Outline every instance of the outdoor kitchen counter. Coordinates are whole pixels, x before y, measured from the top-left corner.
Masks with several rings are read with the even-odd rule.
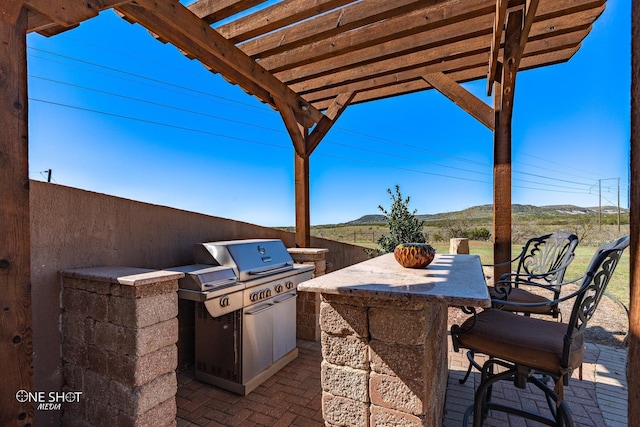
[[[490,302],[479,258],[475,255],[437,255],[431,265],[421,269],[411,269],[400,266],[392,254],[386,254],[302,283],[297,287],[301,291],[322,293],[320,320],[323,360],[322,364],[323,414],[327,425],[395,425],[428,426],[441,425],[448,372],[447,365],[447,330],[448,306],[490,307]]]
[[[423,301],[444,302],[451,306],[465,306],[490,307],[490,301],[480,261],[477,255],[436,255],[432,263],[425,268],[415,269],[402,267],[395,259],[393,254],[386,254],[302,283],[297,288],[302,291],[386,299],[392,299],[398,301]]]

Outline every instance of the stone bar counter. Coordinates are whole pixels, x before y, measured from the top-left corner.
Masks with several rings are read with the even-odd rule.
[[[405,268],[398,264],[392,254],[386,254],[305,282],[299,285],[298,290],[321,293],[320,322],[323,360],[321,369],[323,393],[322,400],[323,416],[327,426],[441,426],[448,373],[447,362],[447,332],[448,306],[490,307],[490,302],[479,258],[475,255],[437,255],[432,263],[425,268],[417,269]]]

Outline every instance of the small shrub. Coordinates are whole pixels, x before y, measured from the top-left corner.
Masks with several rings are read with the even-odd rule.
[[[398,244],[411,242],[416,243],[425,243],[426,239],[422,230],[425,222],[419,220],[415,217],[416,211],[410,212],[408,206],[411,197],[403,198],[398,185],[395,185],[395,194],[389,189],[387,190],[393,202],[389,211],[380,205],[379,209],[385,216],[386,221],[389,227],[390,234],[381,236],[377,241],[383,252],[392,252]]]

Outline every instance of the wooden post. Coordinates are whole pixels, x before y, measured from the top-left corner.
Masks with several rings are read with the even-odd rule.
[[[632,70],[631,105],[631,166],[630,235],[631,239],[630,250],[630,298],[628,363],[628,425],[633,426],[640,425],[640,276],[640,252],[638,246],[640,242],[640,7],[636,2],[632,2]]]
[[[34,425],[34,406],[26,398],[24,403],[19,402],[26,396],[19,391],[33,392],[33,350],[31,320],[29,188],[28,165],[28,138],[26,42],[27,10],[21,7],[22,1],[4,0],[0,8],[0,130],[0,209],[0,365],[4,373],[0,390],[0,425]]]
[[[295,238],[297,247],[310,247],[310,208],[309,185],[309,156],[301,156],[294,149],[295,163],[295,200],[296,222],[296,231]]]
[[[516,75],[517,71],[516,60],[520,43],[523,15],[522,9],[509,13],[505,38],[501,83],[495,83],[494,94],[495,128],[494,137],[494,201],[493,208],[494,264],[508,262],[511,258],[511,230],[512,226],[511,211],[512,198],[511,189],[511,176],[512,172],[511,157],[512,120]],[[498,278],[502,274],[510,271],[510,267],[508,265],[494,268],[494,278]]]

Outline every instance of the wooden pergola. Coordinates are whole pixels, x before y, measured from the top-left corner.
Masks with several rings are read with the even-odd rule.
[[[511,259],[511,124],[517,71],[568,61],[576,52],[605,7],[605,0],[281,0],[264,5],[265,0],[199,0],[186,7],[176,0],[3,0],[0,4],[0,124],[0,203],[0,265],[2,313],[0,320],[0,361],[7,371],[0,393],[2,425],[32,422],[33,413],[13,397],[16,390],[33,388],[31,332],[27,111],[26,34],[34,31],[49,37],[71,29],[111,7],[125,20],[145,26],[160,42],[174,44],[185,56],[200,61],[203,65],[280,112],[295,149],[296,245],[307,248],[310,240],[309,172],[311,155],[348,106],[429,89],[438,90],[494,132],[494,258],[497,263]],[[633,297],[639,297],[634,279],[640,276],[637,260],[638,213],[632,208],[632,284],[630,361],[637,362],[640,316]],[[639,390],[640,371],[635,363],[630,365],[629,425],[640,425]],[[493,95],[494,103],[491,107],[462,87],[459,83],[486,78],[487,95]],[[636,148],[640,136],[634,127],[632,147],[632,207],[640,202]],[[634,9],[634,58],[637,62],[639,15]],[[634,103],[633,118],[640,114]],[[633,67],[638,86],[638,66]]]

